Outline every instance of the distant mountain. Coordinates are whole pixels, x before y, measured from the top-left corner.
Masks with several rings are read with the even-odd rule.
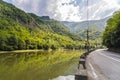
[[[77,22],[72,22],[62,21],[63,25],[67,26],[70,30],[81,36],[85,38],[86,36],[86,32],[85,34],[86,30],[87,28],[88,30],[88,25],[89,23],[90,37],[91,39],[95,39],[100,37],[102,32],[105,30],[106,21],[111,17],[108,17],[100,20],[91,20],[88,22],[89,21]]]

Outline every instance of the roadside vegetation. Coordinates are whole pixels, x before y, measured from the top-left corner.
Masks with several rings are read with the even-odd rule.
[[[118,12],[115,12],[111,18],[107,21],[107,25],[104,33],[103,34],[103,45],[107,46],[109,48],[116,48],[116,49],[120,48],[120,11],[116,11]]]

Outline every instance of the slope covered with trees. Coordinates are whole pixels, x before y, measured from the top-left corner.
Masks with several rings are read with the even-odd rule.
[[[79,47],[82,45],[80,42],[77,41],[81,40],[80,37],[78,37],[73,33],[69,31],[69,29],[64,26],[59,22],[54,20],[48,20],[44,19],[41,17],[34,15],[34,16],[27,13],[17,8],[11,4],[6,3],[1,0],[0,1],[0,50],[14,50],[31,49],[50,49],[48,48],[55,49],[60,48],[60,47],[69,49]]]
[[[115,12],[113,16],[113,17],[110,18],[107,22],[107,26],[103,35],[103,44],[109,48],[120,48],[120,11],[116,12]]]
[[[31,13],[29,13],[35,20],[40,26],[40,27],[42,30],[50,32],[60,34],[58,35],[68,36],[74,40],[80,41],[81,39],[79,36],[72,32],[71,32],[69,28],[61,24],[61,22],[51,19],[45,19],[41,17]]]

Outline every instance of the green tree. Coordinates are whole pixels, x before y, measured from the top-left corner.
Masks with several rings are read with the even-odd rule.
[[[103,44],[109,48],[120,48],[120,11],[116,12],[115,12],[113,16],[113,17],[110,18],[107,22],[107,26],[104,33],[103,34]]]

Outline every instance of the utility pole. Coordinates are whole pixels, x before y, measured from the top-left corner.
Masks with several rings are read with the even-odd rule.
[[[87,42],[89,42],[89,30],[87,30]]]
[[[86,49],[89,53],[90,46],[89,39],[89,30],[87,28],[87,34],[85,35],[87,35],[86,39],[87,37],[86,45]]]
[[[87,37],[87,46],[86,46],[88,53],[90,48],[89,39],[89,7],[88,9],[89,4],[89,0],[87,0],[87,6],[86,4],[87,10],[86,8],[87,12],[87,35],[86,33]]]

